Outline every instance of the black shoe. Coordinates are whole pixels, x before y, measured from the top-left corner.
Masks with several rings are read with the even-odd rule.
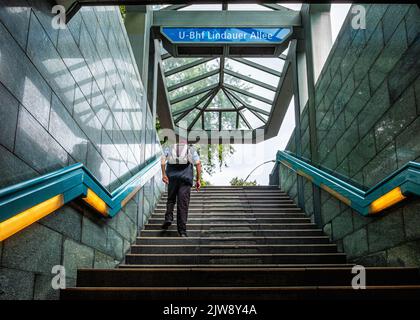
[[[188,237],[187,233],[185,232],[180,232],[179,234],[180,236],[185,238]]]
[[[161,228],[165,230],[167,230],[172,223],[170,222],[172,221],[166,221],[162,224]]]

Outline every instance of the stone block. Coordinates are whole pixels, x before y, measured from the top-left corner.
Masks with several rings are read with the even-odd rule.
[[[29,59],[2,24],[0,24],[0,43],[7,43],[7,45],[1,47],[0,52],[1,57],[0,64],[0,81],[14,96],[21,100],[20,101],[42,125],[46,128],[48,124],[50,105],[51,90]]]
[[[419,7],[415,4],[412,4],[409,8],[409,9],[405,17],[406,26],[407,32],[408,45],[410,46],[411,44],[416,38],[420,29],[420,11]]]
[[[33,299],[34,277],[34,273],[24,271],[5,268],[0,267],[0,300],[29,300]]]
[[[0,124],[1,122],[0,131],[0,144],[1,144],[10,150],[13,150],[16,129],[18,116],[18,111],[19,103],[7,90],[0,82]]]
[[[337,162],[341,164],[342,161],[357,144],[359,140],[358,129],[358,123],[354,122],[337,142],[336,148],[337,152]]]
[[[353,232],[352,214],[350,209],[348,209],[344,211],[339,215],[332,220],[332,236],[333,240],[335,240],[342,239],[344,236]]]
[[[378,56],[381,52],[384,46],[382,28],[381,21],[378,25],[374,30],[371,37],[367,43],[367,44],[354,66],[354,77],[356,86],[358,86],[361,80],[365,78],[371,65],[373,64]],[[371,18],[368,16],[367,21]]]
[[[368,40],[372,35],[372,34],[376,29],[378,25],[383,17],[384,14],[388,8],[388,4],[381,4],[377,3],[375,4],[370,6],[367,12],[366,17],[366,36]],[[380,29],[382,29],[382,26],[380,26]]]
[[[406,267],[418,267],[420,264],[420,239],[415,241],[409,242],[399,246],[387,250],[388,255],[387,256],[387,261],[389,266]]]
[[[53,213],[40,220],[39,223],[48,227],[64,235],[65,236],[77,241],[81,241],[82,219],[82,214],[73,208],[68,205],[64,206]]]
[[[65,151],[51,136],[30,114],[25,108],[21,107],[20,109],[15,145],[15,153],[29,164],[38,171],[42,173],[50,173],[50,172],[66,166],[68,161],[67,154]]]
[[[369,80],[366,76],[361,82],[348,102],[344,110],[345,114],[345,119],[347,128],[352,124],[359,113],[364,107],[371,97],[370,92]]]
[[[367,226],[368,231],[369,245],[369,251],[374,252],[394,247],[403,241],[405,237],[404,232],[404,228],[402,214],[401,210],[394,210],[380,219],[379,219],[371,223]]]
[[[77,278],[77,269],[82,268],[92,268],[94,259],[94,253],[93,249],[85,245],[80,244],[69,239],[64,240],[63,253],[63,264],[65,268],[66,272],[66,276],[73,278]]]
[[[338,72],[334,75],[329,87],[325,93],[324,98],[324,100],[327,106],[330,106],[335,99],[337,95],[342,86],[342,80],[340,72],[336,71]]]
[[[353,72],[350,72],[343,84],[339,92],[338,93],[334,102],[334,115],[337,117],[341,112],[344,108],[348,101],[349,101],[355,90],[355,84],[354,79]]]
[[[388,89],[387,82],[383,82],[379,89],[375,93],[359,114],[356,120],[359,125],[359,131],[360,137],[363,137],[366,133],[372,129],[375,124],[382,116],[386,112],[390,106],[390,102]]]
[[[92,143],[100,150],[101,144],[101,138],[102,126],[100,122],[97,118],[90,106],[86,100],[80,89],[76,88],[75,93],[75,102],[73,116],[74,119]]]
[[[420,63],[418,57],[420,54],[420,41],[416,41],[406,50],[401,58],[390,73],[388,79],[390,98],[392,103],[397,100],[400,96],[418,77],[420,73]]]
[[[374,221],[375,218],[369,217],[364,216],[356,212],[353,212],[352,216],[353,218],[353,222],[354,230],[357,230],[361,228]]]
[[[343,243],[344,251],[349,258],[353,258],[362,256],[363,255],[368,252],[368,244],[367,233],[366,228],[362,228],[350,234],[343,238]]]
[[[353,176],[375,156],[376,152],[375,146],[374,137],[373,133],[370,133],[365,136],[349,155],[349,162],[350,176]]]
[[[358,30],[357,30],[355,35],[352,41],[351,45],[348,49],[344,58],[341,64],[341,71],[343,78],[346,78],[347,76],[351,71],[354,67],[354,65],[362,51],[365,46],[366,41],[365,37],[365,33],[364,30],[360,29]]]
[[[60,144],[77,162],[86,163],[87,145],[87,139],[85,135],[60,101],[54,93],[52,99],[52,104],[50,120],[49,131],[51,134]]]
[[[95,250],[95,254],[94,267],[96,269],[111,269],[116,267],[119,263],[119,261],[108,255],[104,254],[99,251]]]
[[[51,7],[50,3],[44,1],[34,0],[27,0],[31,7],[32,7],[33,11],[47,33],[49,37],[55,46],[57,43],[58,33],[59,29],[52,28],[51,22],[55,14],[51,12]],[[32,15],[31,20],[31,24],[33,19],[34,18]]]
[[[34,297],[32,298],[35,300],[59,300],[59,297],[60,293],[59,289],[53,289],[52,286],[52,280],[54,276],[54,274],[50,274],[52,275],[35,275]],[[67,282],[66,285],[67,287]]]
[[[39,273],[50,274],[53,266],[60,264],[62,251],[62,235],[52,230],[37,223],[35,223],[4,241],[3,246],[3,252],[2,263],[4,267],[34,272]]]
[[[406,35],[404,34],[399,34],[398,27],[406,14],[410,8],[410,4],[391,4],[388,8],[383,17],[383,30],[385,42],[388,42],[395,34],[401,37]]]
[[[18,42],[20,46],[24,49],[26,46],[30,16],[31,11],[27,4],[25,0],[2,0],[2,6],[0,6],[0,19],[1,21],[11,33],[14,39]]]
[[[376,155],[372,159],[363,169],[363,180],[366,187],[372,187],[397,169],[397,161],[395,148],[395,144],[391,143],[384,149]]]
[[[55,42],[51,41],[47,33],[38,21],[36,17],[32,16],[29,30],[28,43],[26,51],[31,60],[31,61],[49,84],[55,93],[62,101],[68,110],[71,112],[73,104],[75,82],[70,72],[67,68],[55,47]],[[49,24],[51,30],[51,21]]]
[[[387,266],[387,254],[385,250],[383,251],[377,252],[373,254],[366,255],[358,258],[351,259],[351,261],[349,262],[355,263],[359,265],[361,265],[365,267],[376,267]]]
[[[409,161],[413,161],[420,156],[420,144],[417,137],[420,130],[420,119],[418,116],[408,127],[404,129],[404,131],[399,134],[396,139],[396,144],[398,163],[398,167],[402,167],[404,165]]]
[[[119,233],[114,230],[110,228],[109,228],[107,236],[107,248],[106,252],[117,260],[121,261],[124,257],[123,252],[124,240],[119,234]]]
[[[82,243],[87,245],[93,248],[95,248],[104,252],[107,252],[107,227],[104,221],[101,221],[100,218],[95,219],[95,218],[91,219],[90,217],[84,216],[82,220]]]
[[[407,48],[407,43],[405,31],[405,24],[402,20],[397,29],[388,43],[387,43],[385,38],[385,47],[374,63],[369,72],[370,84],[372,91],[375,91],[392,70]]]
[[[109,187],[111,170],[102,157],[91,142],[88,142],[87,147],[87,160],[86,165],[90,172],[94,175],[97,180],[101,182],[104,186]]]
[[[329,222],[334,218],[340,214],[340,210],[339,201],[334,198],[329,198],[321,207],[321,213],[323,224],[325,224]]]
[[[3,170],[0,170],[0,188],[7,187],[14,184],[33,178],[39,175],[39,174],[12,153],[2,146],[0,144],[0,166]]]
[[[382,118],[375,126],[375,135],[376,143],[378,150],[382,149],[386,145],[393,141],[396,136],[405,128],[417,117],[416,112],[416,106],[415,102],[414,89],[413,87],[409,87],[404,93],[387,112]]]
[[[328,237],[329,235],[330,240],[332,240],[332,224],[330,223],[324,225],[323,229],[324,235],[325,233]]]
[[[420,237],[420,202],[418,199],[411,202],[409,202],[403,209],[403,216],[404,222],[405,232],[407,239],[419,239]]]

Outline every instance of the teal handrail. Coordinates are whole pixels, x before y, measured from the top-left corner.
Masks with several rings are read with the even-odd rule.
[[[298,158],[288,151],[278,151],[276,160],[301,176],[305,177],[313,183],[331,194],[348,205],[362,215],[366,216],[375,214],[392,205],[408,197],[416,196],[420,196],[420,163],[414,162],[410,162],[394,172],[371,188],[365,191],[326,172]]]
[[[80,197],[100,213],[105,216],[111,218],[117,214],[125,205],[140,189],[145,184],[160,170],[160,157],[157,155],[148,160],[143,168],[136,174],[113,192],[109,192],[106,187],[102,185],[86,167],[81,162],[53,172],[0,190],[0,241],[13,233],[18,229],[23,229],[22,225],[26,226],[40,219],[35,216],[44,216],[49,213],[48,208],[60,206]],[[55,201],[53,206],[48,202],[56,197],[60,200]],[[45,210],[46,214],[43,215],[38,212]],[[24,217],[18,216],[24,213],[29,216]],[[15,231],[5,230],[15,228]],[[15,224],[21,225],[16,227]]]

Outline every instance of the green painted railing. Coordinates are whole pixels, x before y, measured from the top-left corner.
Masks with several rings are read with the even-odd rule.
[[[276,160],[283,165],[294,171],[299,175],[309,180],[314,184],[318,186],[349,206],[359,213],[365,216],[376,214],[389,207],[409,197],[416,197],[420,196],[420,163],[414,162],[409,162],[401,168],[397,170],[368,190],[363,190],[328,173],[298,158],[291,153],[286,151],[278,151]]]
[[[111,218],[117,214],[125,204],[160,170],[160,156],[155,156],[148,160],[143,168],[136,174],[113,192],[109,192],[92,174],[84,165],[79,163],[33,179],[0,190],[0,241],[1,241],[45,216],[53,212],[65,204],[77,198],[81,198],[90,206],[103,216]]]

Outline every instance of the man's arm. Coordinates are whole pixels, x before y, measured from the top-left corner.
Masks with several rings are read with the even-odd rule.
[[[162,180],[165,184],[168,184],[169,182],[169,180],[166,174],[166,158],[162,156],[161,161]]]
[[[196,171],[197,175],[196,180],[196,190],[199,191],[201,187],[201,169],[202,171],[201,161],[199,160],[195,162],[196,167]]]

